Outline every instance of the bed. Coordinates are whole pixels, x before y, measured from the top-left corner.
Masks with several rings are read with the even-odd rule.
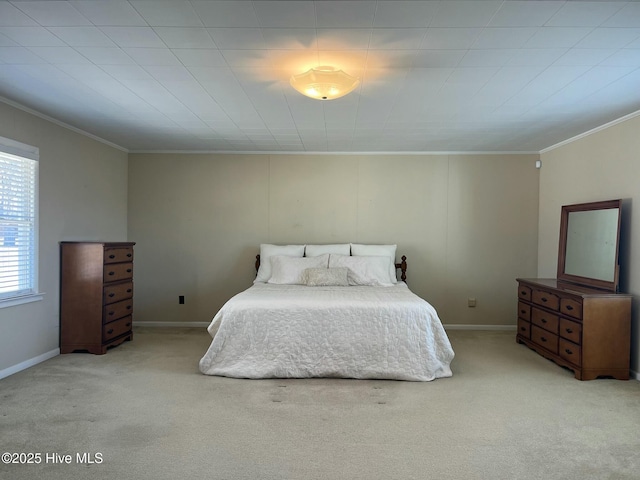
[[[406,256],[399,264],[395,264],[395,246],[362,246],[372,248],[361,250],[352,244],[344,244],[338,253],[333,253],[332,246],[322,246],[318,249],[297,246],[295,250],[287,246],[262,245],[256,264],[258,271],[254,284],[225,303],[207,328],[213,340],[198,365],[203,374],[252,379],[326,377],[428,381],[452,375],[450,364],[455,354],[435,309],[427,302],[413,293],[406,284]],[[396,269],[401,269],[400,280],[396,280]],[[344,245],[349,245],[348,256]]]

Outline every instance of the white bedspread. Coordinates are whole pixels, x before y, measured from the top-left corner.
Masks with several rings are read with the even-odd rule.
[[[392,287],[312,287],[297,285],[256,284],[230,299],[215,316],[208,330],[214,339],[199,365],[203,374],[243,378],[275,378],[332,377],[389,379],[427,381],[453,375],[449,366],[455,354],[434,307],[413,293],[402,282]]]

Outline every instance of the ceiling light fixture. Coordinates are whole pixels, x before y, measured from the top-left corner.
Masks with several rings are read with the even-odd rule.
[[[291,76],[290,83],[293,88],[304,95],[314,99],[323,100],[330,100],[342,97],[355,89],[359,83],[359,79],[348,74],[343,71],[330,66],[320,66],[311,69],[301,74]]]

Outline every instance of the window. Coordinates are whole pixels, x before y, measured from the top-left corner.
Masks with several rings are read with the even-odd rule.
[[[7,306],[34,300],[37,293],[37,189],[38,149],[0,137],[0,306]]]

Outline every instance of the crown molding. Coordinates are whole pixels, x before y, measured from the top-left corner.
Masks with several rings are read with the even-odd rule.
[[[627,121],[635,117],[640,115],[640,110],[629,114],[607,123],[575,136],[551,146],[539,151],[540,155],[551,151],[589,136],[616,125]]]
[[[316,156],[320,155],[331,156],[337,155],[354,156],[360,156],[364,155],[371,156],[399,155],[414,156],[431,156],[454,155],[538,155],[539,151],[435,151],[426,151],[422,152],[418,151],[387,151],[383,152],[375,151],[342,152],[338,151],[334,152],[318,151],[237,151],[215,150],[202,150],[198,151],[184,150],[130,150],[129,154],[208,154],[231,155],[294,155],[301,156],[311,155]]]

